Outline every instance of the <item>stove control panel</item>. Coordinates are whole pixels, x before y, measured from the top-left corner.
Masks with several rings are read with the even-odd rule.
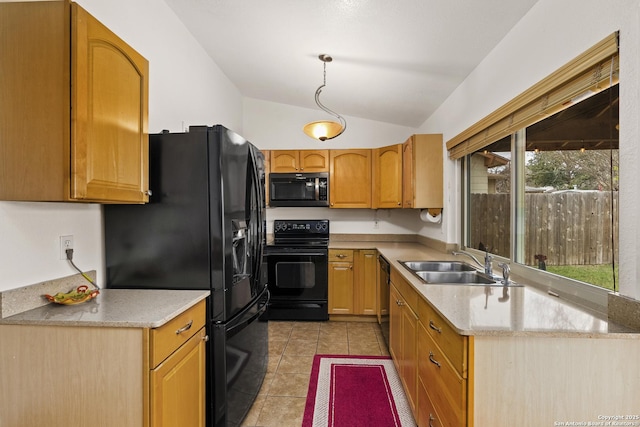
[[[329,220],[323,219],[325,220],[274,220],[274,236],[278,237],[291,236],[296,236],[301,237],[308,236],[309,238],[320,237],[329,237]]]

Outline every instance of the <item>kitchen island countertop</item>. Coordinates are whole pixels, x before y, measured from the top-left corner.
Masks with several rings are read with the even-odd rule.
[[[0,325],[30,325],[63,326],[116,327],[145,328],[158,328],[207,297],[211,292],[200,290],[167,290],[101,289],[99,294],[95,299],[75,305],[64,305],[52,303],[17,314],[0,320]]]
[[[459,285],[445,285],[425,284],[397,261],[400,260],[449,260],[468,261],[418,243],[406,243],[366,241],[330,241],[329,249],[377,249],[390,263],[393,268],[460,334],[472,336],[490,335],[509,336],[539,336],[640,339],[640,333],[610,321],[604,316],[566,300],[548,295],[546,292],[514,276],[516,282],[526,286],[504,288],[497,286]]]

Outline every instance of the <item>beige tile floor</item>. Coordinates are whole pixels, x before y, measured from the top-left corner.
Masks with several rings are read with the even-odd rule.
[[[379,355],[389,355],[387,347],[383,339],[378,322],[299,322],[269,321],[269,365],[261,391],[241,426],[278,427],[301,427],[313,358],[314,354]]]

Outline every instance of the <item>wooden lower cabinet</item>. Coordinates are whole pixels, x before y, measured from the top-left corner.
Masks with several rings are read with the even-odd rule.
[[[377,316],[378,309],[377,306],[377,250],[357,250],[355,253],[355,270],[354,297],[355,313],[365,315]]]
[[[408,401],[419,427],[462,427],[467,426],[467,390],[468,338],[456,333],[444,320],[414,289],[396,270],[392,269],[389,307],[390,319],[390,333],[389,350],[401,379]]]
[[[329,314],[338,315],[342,314],[357,315],[368,315],[375,316],[377,312],[377,298],[376,294],[377,278],[377,250],[342,249],[329,249],[329,291],[328,304]]]
[[[418,412],[428,410],[428,406],[432,405],[436,412],[431,416],[437,419],[440,425],[450,427],[461,427],[466,426],[467,410],[467,381],[460,376],[445,354],[435,343],[425,328],[423,323],[419,321],[418,336],[418,380],[426,389],[429,401],[419,403],[420,408]]]
[[[417,398],[417,334],[418,316],[411,305],[410,301],[415,299],[416,295],[402,295],[393,282],[393,275],[390,291],[390,335],[389,350],[393,359],[403,385],[408,402],[415,416]],[[411,292],[416,293],[410,288],[403,288],[404,293]]]
[[[329,314],[354,314],[354,250],[348,249],[329,249],[328,300],[328,308]]]
[[[203,426],[205,414],[205,380],[206,376],[205,353],[204,328],[158,366],[151,371],[150,381],[151,387],[151,426]]]
[[[637,335],[604,334],[596,339],[578,334],[532,333],[522,336],[515,334],[482,334],[470,336],[460,335],[434,308],[427,300],[421,297],[396,269],[392,267],[390,297],[390,337],[389,350],[397,369],[417,423],[419,427],[472,427],[501,426],[515,423],[519,426],[528,427],[550,426],[562,421],[596,422],[601,414],[636,414],[640,392],[640,366],[636,361],[640,348],[640,341]],[[417,350],[410,344],[412,335],[417,346]],[[417,319],[417,331],[411,331]],[[611,363],[600,363],[606,359]]]
[[[129,427],[189,426],[205,427],[205,352],[207,337],[205,331],[205,301],[202,301],[159,328],[46,326],[42,325],[0,325],[0,423],[3,427],[28,426],[66,427],[95,425]]]
[[[427,390],[427,388],[420,377],[418,380],[418,399],[417,420],[417,425],[420,427],[426,426],[431,427],[442,427],[443,425],[440,417],[429,397]]]

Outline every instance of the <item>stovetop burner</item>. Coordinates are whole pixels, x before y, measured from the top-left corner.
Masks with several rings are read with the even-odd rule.
[[[273,244],[276,246],[312,246],[319,247],[328,246],[329,238],[329,220],[274,220],[274,240]]]

